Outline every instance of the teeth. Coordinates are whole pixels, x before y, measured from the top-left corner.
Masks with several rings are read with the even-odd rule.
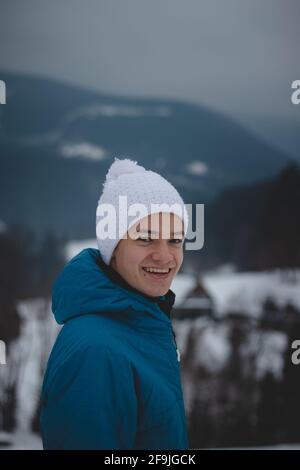
[[[168,273],[169,271],[169,269],[165,269],[151,268],[142,268],[146,271],[149,272],[164,273]]]

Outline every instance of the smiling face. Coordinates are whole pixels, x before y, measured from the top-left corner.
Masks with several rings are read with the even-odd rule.
[[[142,219],[133,226],[127,233],[125,238],[121,239],[114,251],[111,261],[111,267],[117,271],[127,283],[142,293],[152,297],[160,296],[167,293],[174,278],[180,268],[183,261],[183,222],[179,217],[173,214],[164,213],[150,215]]]

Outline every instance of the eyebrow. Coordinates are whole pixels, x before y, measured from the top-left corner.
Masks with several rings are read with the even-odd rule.
[[[158,235],[158,232],[149,230],[148,231],[144,230],[141,231],[137,230],[138,233],[143,234],[154,235]],[[182,237],[184,236],[184,232],[182,231],[178,232],[171,232],[170,236],[176,236],[181,235]]]

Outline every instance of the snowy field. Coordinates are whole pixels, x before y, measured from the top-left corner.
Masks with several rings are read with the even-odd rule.
[[[42,442],[40,437],[36,434],[25,432],[20,431],[15,433],[8,433],[0,432],[0,450],[42,450]]]
[[[30,433],[24,433],[20,432],[13,434],[0,432],[0,446],[0,450],[43,450],[41,439],[38,435]],[[211,450],[300,450],[300,443],[298,444],[280,444],[267,446],[255,447],[248,447],[216,448],[208,449]],[[1,445],[2,441],[4,445]]]
[[[259,318],[262,312],[261,305],[267,298],[271,298],[279,308],[283,307],[287,304],[290,303],[300,310],[300,270],[278,270],[255,272],[236,272],[229,264],[212,271],[206,273],[199,279],[213,300],[215,315],[220,318],[224,317],[229,312],[236,312],[251,316],[253,318]],[[175,307],[183,301],[189,290],[196,286],[196,277],[190,274],[178,274],[174,280],[171,287],[174,291],[176,295]]]

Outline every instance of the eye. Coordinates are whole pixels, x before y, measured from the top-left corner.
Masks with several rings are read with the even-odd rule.
[[[136,239],[139,241],[146,242],[150,242],[151,240],[151,238],[150,237],[146,237],[142,238],[144,237],[140,237]]]
[[[137,240],[145,243],[149,243],[152,242],[152,238],[150,237],[141,237],[137,238]],[[169,241],[170,243],[179,245],[183,243],[183,240],[181,239],[170,239]]]

